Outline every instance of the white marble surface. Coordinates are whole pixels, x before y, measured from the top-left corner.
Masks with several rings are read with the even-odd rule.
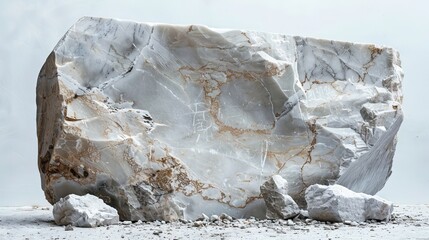
[[[97,227],[101,226],[119,224],[119,216],[117,210],[106,204],[98,197],[88,194],[81,196],[70,194],[55,203],[52,210],[55,223],[58,225],[68,225],[80,227]]]
[[[262,184],[260,188],[260,191],[265,203],[266,209],[266,219],[288,219],[296,217],[300,212],[300,208],[293,199],[293,198],[288,195],[288,184],[286,180],[279,175],[274,175],[269,177],[267,181]]]
[[[263,217],[265,209],[258,188],[270,175],[279,174],[288,181],[290,195],[302,205],[306,186],[338,181],[351,189],[373,194],[382,188],[390,173],[398,128],[402,121],[401,94],[402,69],[397,52],[390,48],[364,44],[357,44],[250,31],[209,29],[203,26],[177,26],[157,24],[147,24],[96,18],[82,18],[69,30],[50,55],[40,73],[37,88],[39,156],[39,166],[46,197],[52,203],[70,193],[83,194],[89,192],[98,196],[117,208],[123,219],[161,219],[194,218],[203,212],[209,215],[224,212],[237,217],[253,215]]]
[[[389,221],[394,208],[393,203],[381,198],[377,196],[372,196],[367,194],[354,192],[338,184],[327,186],[316,184],[307,188],[305,195],[309,217],[320,221],[339,222],[343,222],[350,221],[360,223],[369,220]]]

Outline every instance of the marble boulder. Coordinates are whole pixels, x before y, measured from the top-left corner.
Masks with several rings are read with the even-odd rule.
[[[271,219],[288,219],[297,216],[300,212],[300,208],[292,198],[288,194],[288,184],[286,180],[279,175],[275,175],[271,177],[260,187],[261,193],[266,205],[266,218]]]
[[[106,204],[99,198],[95,196],[88,194],[83,196],[79,196],[74,194],[71,194],[61,199],[55,203],[53,209],[53,213],[54,219],[56,224],[61,225],[68,225],[80,227],[96,227],[101,226],[119,224],[119,216],[117,210],[110,206]]]
[[[390,175],[396,143],[396,134],[403,119],[401,83],[403,75],[398,53],[392,48],[368,44],[361,44],[241,30],[212,29],[196,25],[184,26],[144,23],[98,18],[84,17],[73,25],[55,47],[40,71],[37,84],[37,113],[38,163],[42,186],[47,200],[53,204],[69,194],[93,194],[118,210],[121,220],[156,220],[194,219],[205,213],[209,215],[225,213],[233,217],[264,217],[265,207],[259,188],[271,175],[281,175],[289,184],[288,194],[301,206],[305,206],[304,193],[309,185],[335,182],[355,191],[374,194],[382,188]]]
[[[354,192],[340,185],[334,184],[336,185],[327,186],[316,184],[307,188],[305,197],[307,202],[307,208],[310,218],[322,221],[339,222],[351,221],[358,222],[363,222],[370,219],[377,220],[389,220],[393,211],[393,204],[386,200],[376,196],[372,196],[367,194]]]

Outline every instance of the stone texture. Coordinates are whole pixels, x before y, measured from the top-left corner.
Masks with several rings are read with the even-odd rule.
[[[339,222],[344,222],[348,221],[353,222],[363,222],[370,219],[379,220],[389,220],[392,212],[393,212],[393,204],[379,197],[361,193],[354,192],[340,185],[335,185],[327,186],[316,184],[307,188],[305,195],[305,198],[307,202],[307,208],[310,218],[322,221]]]
[[[294,217],[300,213],[299,207],[296,203],[288,194],[288,184],[286,180],[279,175],[275,175],[271,177],[260,187],[261,193],[264,199],[267,208],[266,213],[266,217],[269,219],[288,219]]]
[[[53,213],[54,219],[56,224],[61,225],[83,227],[96,227],[100,226],[117,224],[119,221],[119,216],[117,210],[111,207],[106,204],[102,200],[95,196],[88,194],[83,196],[79,196],[74,194],[71,194],[61,199],[55,203],[53,209]]]
[[[233,217],[264,217],[265,207],[259,187],[270,176],[277,174],[286,179],[289,185],[288,193],[299,205],[305,205],[304,194],[306,188],[314,183],[327,184],[335,181],[353,190],[373,194],[382,188],[390,174],[397,132],[403,117],[401,109],[401,87],[402,73],[398,53],[391,48],[367,44],[360,44],[248,31],[212,29],[202,26],[180,26],[142,23],[85,17],[74,24],[53,50],[40,72],[37,85],[37,120],[39,151],[39,165],[42,187],[49,202],[54,203],[66,195],[92,193],[117,209],[123,220],[154,220],[195,219],[205,212],[208,216],[224,212]]]

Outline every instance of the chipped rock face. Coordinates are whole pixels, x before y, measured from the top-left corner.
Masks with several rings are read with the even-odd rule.
[[[370,219],[379,220],[389,220],[392,212],[393,212],[393,203],[376,196],[372,196],[367,194],[354,192],[340,185],[334,184],[336,185],[327,186],[316,184],[307,188],[305,198],[307,202],[307,208],[310,218],[322,221],[339,222],[351,221],[358,222],[362,222]]]
[[[324,184],[337,181],[350,189],[373,194],[382,188],[390,174],[398,129],[402,120],[401,101],[401,87],[402,73],[398,53],[393,49],[367,44],[357,44],[250,31],[208,29],[203,26],[181,26],[139,23],[86,17],[79,20],[63,37],[48,58],[39,75],[37,87],[37,117],[39,152],[39,164],[42,186],[48,201],[52,203],[71,193],[96,195],[116,208],[123,220],[154,220],[195,219],[203,213],[210,215],[224,212],[234,217],[263,216],[265,206],[260,194],[260,185],[270,176],[278,174],[289,182],[288,194],[301,205],[305,205],[304,192],[307,187],[316,183]]]
[[[71,194],[61,199],[54,204],[53,211],[54,219],[56,224],[61,225],[68,225],[80,227],[96,227],[100,226],[117,224],[119,221],[119,216],[117,210],[111,207],[106,204],[99,198],[95,196],[88,194],[83,196],[79,196],[74,194]]]
[[[260,187],[261,193],[264,199],[267,208],[266,213],[266,217],[269,219],[288,219],[294,217],[300,213],[299,207],[293,199],[287,194],[288,190],[288,184],[286,180],[279,175],[275,175],[271,177]]]

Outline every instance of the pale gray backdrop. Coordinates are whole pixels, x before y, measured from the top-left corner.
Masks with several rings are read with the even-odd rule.
[[[405,120],[400,131],[392,176],[379,195],[398,203],[429,203],[429,144],[429,103],[425,97],[429,97],[429,80],[427,76],[429,49],[429,19],[427,11],[429,5],[426,1],[364,0],[355,1],[335,0],[310,0],[296,1],[276,0],[248,1],[218,0],[193,0],[149,1],[145,0],[125,1],[104,0],[100,1],[19,0],[11,1],[1,0],[0,5],[0,206],[47,204],[40,186],[37,159],[35,87],[38,73],[46,58],[57,42],[72,24],[83,16],[97,16],[153,22],[184,24],[201,24],[219,28],[233,28],[281,33],[339,40],[381,44],[396,48],[401,54],[405,77],[403,84]]]

